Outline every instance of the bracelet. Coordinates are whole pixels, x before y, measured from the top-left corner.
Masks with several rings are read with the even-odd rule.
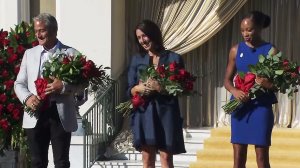
[[[27,100],[34,94],[30,94],[24,99],[23,103],[26,107],[26,104]]]

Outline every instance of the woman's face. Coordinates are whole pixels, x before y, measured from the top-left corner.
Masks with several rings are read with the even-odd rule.
[[[241,25],[241,33],[245,41],[251,43],[257,39],[260,35],[260,29],[259,29],[254,25],[253,21],[249,18],[246,18],[242,20]]]
[[[153,47],[153,43],[149,37],[143,32],[139,29],[137,29],[136,32],[136,36],[140,45],[147,51],[151,50]]]

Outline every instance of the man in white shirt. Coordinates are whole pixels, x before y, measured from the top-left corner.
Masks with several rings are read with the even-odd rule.
[[[47,84],[46,93],[50,98],[50,100],[48,108],[40,108],[44,102],[38,97],[34,82],[38,77],[42,77],[42,67],[44,62],[48,60],[51,55],[58,49],[65,52],[70,55],[78,53],[75,49],[62,44],[56,37],[58,28],[56,18],[46,12],[34,17],[34,28],[36,37],[39,43],[39,45],[25,51],[19,73],[15,82],[15,92],[20,101],[32,110],[39,115],[30,116],[27,112],[24,111],[23,124],[27,137],[30,151],[32,168],[46,168],[48,164],[48,151],[50,140],[52,145],[53,151],[54,163],[56,168],[70,168],[69,156],[69,152],[71,137],[71,132],[76,131],[78,126],[77,125],[76,111],[77,107],[74,97],[75,94],[81,94],[85,85],[72,85],[58,79],[54,78],[52,83]]]

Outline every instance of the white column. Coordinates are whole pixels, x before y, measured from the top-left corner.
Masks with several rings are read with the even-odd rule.
[[[58,23],[58,38],[64,43],[73,47],[82,52],[90,59],[92,59],[95,63],[100,64],[107,66],[111,66],[111,4],[111,0],[65,0],[63,1],[56,1],[56,16]]]
[[[113,70],[109,71],[113,78],[117,78],[124,70],[125,54],[125,2],[122,0],[67,0],[60,1],[56,0],[56,16],[58,23],[58,38],[65,44],[75,48],[87,56],[87,58],[93,60],[98,65],[110,66]],[[84,113],[93,103],[93,98],[89,98],[89,101],[80,107],[80,114]]]
[[[2,28],[5,30],[10,30],[10,27],[14,27],[14,25],[19,23],[20,21],[20,0],[0,0],[0,29]]]

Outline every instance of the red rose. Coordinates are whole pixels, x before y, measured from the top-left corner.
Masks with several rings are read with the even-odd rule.
[[[18,66],[15,66],[14,71],[15,74],[18,74],[20,70],[20,65],[16,65]]]
[[[10,42],[11,41],[7,39],[3,39],[2,43],[4,46],[8,46]]]
[[[45,100],[47,97],[46,93],[45,95],[45,90],[47,87],[48,82],[47,80],[42,78],[39,78],[34,82],[35,84],[38,96],[43,100]]]
[[[169,80],[174,81],[178,80],[177,79],[177,76],[175,75],[171,75],[169,78]]]
[[[12,112],[13,119],[18,120],[20,119],[20,110],[18,109],[14,109]]]
[[[26,37],[30,37],[30,32],[27,31],[26,33]]]
[[[0,101],[1,103],[5,103],[7,99],[7,97],[4,93],[0,95]]]
[[[93,76],[94,76],[94,72],[96,67],[95,66],[94,62],[90,60],[88,60],[83,67],[83,76],[88,79],[89,78]]]
[[[142,105],[144,105],[145,101],[143,98],[144,97],[139,96],[141,95],[136,94],[132,97],[131,101],[133,105],[134,108],[136,108]]]
[[[67,57],[64,57],[63,60],[63,64],[68,64],[70,61],[71,60]]]
[[[8,111],[8,112],[12,112],[15,108],[14,104],[13,103],[9,103],[6,108]]]
[[[2,106],[4,105],[0,104],[0,112],[2,112],[4,107]]]
[[[7,90],[11,90],[11,88],[12,88],[14,84],[14,80],[8,80],[4,82],[5,88]]]
[[[186,79],[187,71],[184,69],[179,69],[178,72],[178,76],[177,74],[178,80],[185,81]]]
[[[165,69],[164,65],[161,65],[157,67],[156,71],[160,74],[164,74],[165,73]]]
[[[252,73],[247,73],[245,76],[244,90],[242,90],[246,93],[248,93],[251,88],[252,88],[255,83],[255,81],[256,75]]]
[[[17,51],[19,54],[23,54],[25,50],[25,49],[22,45],[18,45],[17,50]]]
[[[86,63],[86,58],[82,56],[81,58],[80,56],[80,61],[82,65],[85,65]]]
[[[32,47],[39,45],[39,43],[37,40],[35,41],[32,42]]]
[[[185,84],[185,89],[189,91],[193,90],[193,82],[191,81],[187,81]]]
[[[7,62],[11,64],[14,63],[18,58],[17,54],[14,54],[10,56],[7,61],[9,61]]]
[[[13,55],[14,53],[14,48],[13,47],[9,47],[8,46],[7,51],[9,54],[9,55]]]
[[[20,36],[17,34],[14,35],[14,36],[17,41],[20,39]]]
[[[237,74],[234,79],[234,84],[237,89],[243,90],[244,79],[241,78],[239,74]]]
[[[172,73],[173,72],[175,71],[177,67],[177,63],[175,61],[173,62],[169,65],[169,69]]]
[[[294,72],[292,72],[291,75],[292,78],[296,78],[297,76],[298,75]]]
[[[5,119],[1,119],[0,121],[0,125],[4,131],[8,131],[9,129],[9,124],[7,120]]]
[[[4,32],[0,33],[0,40],[2,38],[3,39],[7,37],[8,36],[8,32],[6,31],[2,31]]]
[[[287,59],[284,59],[283,64],[283,66],[288,66],[289,62]]]
[[[7,70],[3,70],[1,74],[3,78],[5,78],[9,76],[9,72]]]

